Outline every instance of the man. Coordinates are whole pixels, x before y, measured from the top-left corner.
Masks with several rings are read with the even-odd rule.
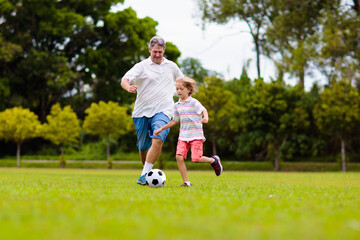
[[[167,124],[170,120],[173,114],[173,98],[175,91],[175,78],[184,76],[177,65],[163,56],[165,52],[165,42],[163,38],[156,36],[150,40],[149,47],[150,57],[134,65],[123,77],[121,83],[122,88],[128,92],[137,94],[132,116],[137,135],[137,145],[139,149],[140,158],[143,164],[143,170],[136,184],[146,185],[146,175],[152,168],[160,154],[163,145],[169,132],[169,128],[158,135],[152,133],[159,128]]]

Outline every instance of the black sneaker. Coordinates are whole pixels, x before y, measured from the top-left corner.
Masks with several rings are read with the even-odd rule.
[[[223,168],[221,164],[220,159],[217,155],[215,155],[211,157],[215,160],[214,161],[212,164],[211,162],[211,165],[213,168],[215,172],[215,173],[217,176],[221,175],[221,174],[223,170]]]

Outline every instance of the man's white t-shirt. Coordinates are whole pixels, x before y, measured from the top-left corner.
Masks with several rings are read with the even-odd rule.
[[[147,117],[152,117],[157,113],[162,112],[170,118],[173,116],[173,106],[174,104],[173,97],[175,93],[175,79],[178,77],[183,77],[183,74],[177,65],[173,62],[164,58],[164,61],[160,65],[153,62],[150,57],[136,64],[126,73],[122,79],[129,79],[129,83],[137,85],[137,94],[134,108],[132,114],[132,118]]]

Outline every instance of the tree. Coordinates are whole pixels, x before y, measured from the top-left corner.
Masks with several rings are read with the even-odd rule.
[[[5,108],[18,105],[30,108],[44,121],[51,108],[55,103],[60,102],[64,105],[70,104],[76,112],[81,113],[92,101],[107,100],[118,101],[129,105],[133,100],[134,95],[129,94],[122,90],[119,81],[126,71],[131,68],[134,64],[148,56],[148,48],[147,43],[156,33],[155,27],[159,23],[148,17],[141,19],[137,18],[136,12],[130,8],[117,12],[111,12],[111,7],[119,3],[123,3],[123,0],[113,0],[61,1],[53,0],[25,1],[21,0],[9,1],[5,0],[0,3],[0,65],[0,80],[4,80],[0,84],[1,107]],[[180,54],[173,44],[166,53],[175,58]]]
[[[0,113],[0,139],[4,139],[6,141],[14,141],[17,145],[17,167],[20,167],[20,159],[21,145],[25,140],[37,137],[38,135],[38,129],[40,126],[40,122],[35,114],[28,109],[24,109],[21,107],[15,107],[10,109],[6,109],[5,111]]]
[[[203,67],[201,61],[195,58],[185,58],[181,63],[181,69],[184,74],[185,75],[193,79],[200,85],[202,84],[205,77],[220,77],[222,76],[218,73],[214,71],[209,70]]]
[[[209,1],[205,0],[197,0],[201,13],[203,24],[214,22],[216,23],[223,24],[227,23],[231,20],[236,19],[243,20],[247,25],[254,42],[256,55],[256,62],[258,77],[259,79],[261,77],[260,64],[260,57],[262,49],[263,42],[262,35],[267,24],[271,4],[271,0],[242,0],[238,1],[232,0],[213,0]]]
[[[360,21],[359,12],[353,11],[356,9],[356,5],[352,8],[346,4],[341,4],[341,1],[334,1],[334,7],[328,8],[323,12],[320,19],[323,26],[316,36],[319,43],[319,53],[314,56],[314,62],[320,69],[323,74],[327,77],[329,86],[333,81],[337,81],[343,79],[353,79],[360,87],[360,42],[357,40],[360,39]]]
[[[346,151],[347,141],[354,135],[358,134],[359,129],[358,128],[360,121],[360,101],[359,94],[355,87],[351,86],[351,84],[343,80],[338,82],[333,82],[331,88],[327,88],[320,94],[321,101],[314,107],[314,115],[318,128],[324,133],[330,136],[333,136],[340,140],[341,146],[341,159],[342,171],[346,171]]]
[[[7,63],[12,61],[22,50],[21,51],[21,46],[3,40],[2,34],[0,32],[0,66],[2,66],[4,72],[8,71],[7,70]],[[8,75],[1,75],[0,73],[0,110],[5,110],[5,103],[4,99],[10,95],[10,76]]]
[[[61,149],[60,161],[60,165],[63,169],[65,167],[66,163],[64,156],[64,147],[68,145],[74,144],[78,144],[81,130],[79,121],[76,115],[70,106],[65,106],[62,111],[59,103],[52,106],[50,113],[47,117],[47,123],[44,123],[41,128],[41,136],[45,139],[49,140],[56,145],[60,145]]]
[[[240,139],[244,149],[250,150],[257,146],[261,151],[266,152],[270,156],[274,156],[274,167],[275,171],[280,170],[280,166],[281,150],[292,135],[307,128],[309,124],[308,119],[308,115],[304,109],[300,106],[299,101],[302,97],[303,91],[296,86],[292,87],[285,86],[281,81],[275,81],[267,83],[260,79],[255,81],[255,85],[249,88],[235,116],[238,120],[240,126],[242,130],[242,135]]]
[[[304,87],[306,72],[309,68],[312,57],[316,48],[315,45],[316,41],[314,35],[320,28],[319,15],[328,5],[330,1],[324,0],[305,1],[279,0],[273,2],[270,18],[270,23],[266,31],[265,51],[267,56],[274,58],[272,59],[281,58],[274,63],[279,68],[280,76],[284,71],[299,79],[298,83],[300,87]]]
[[[101,101],[97,104],[92,102],[91,106],[84,112],[88,115],[85,118],[83,125],[83,128],[85,132],[93,135],[97,135],[104,139],[105,138],[107,142],[107,153],[108,169],[112,168],[112,161],[110,157],[110,137],[118,137],[123,135],[130,131],[132,127],[132,123],[131,118],[127,113],[128,109],[124,107],[119,106],[118,103],[112,102],[111,101],[107,103]]]
[[[178,64],[178,58],[180,57],[181,53],[179,49],[178,49],[176,45],[171,42],[166,42],[166,46],[164,56],[169,60],[173,61]]]
[[[207,110],[209,115],[209,123],[205,124],[204,128],[205,130],[205,135],[209,134],[212,148],[212,154],[215,155],[217,154],[217,148],[219,137],[225,135],[222,133],[229,131],[231,127],[230,121],[232,117],[233,112],[237,107],[235,100],[235,95],[230,91],[224,89],[224,80],[214,77],[204,78],[204,84],[201,86],[199,86],[199,91],[193,96],[200,101]]]

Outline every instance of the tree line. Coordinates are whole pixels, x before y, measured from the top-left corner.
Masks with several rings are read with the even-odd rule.
[[[206,147],[214,154],[220,154],[226,158],[242,160],[251,160],[274,161],[275,170],[280,170],[280,161],[290,161],[294,158],[301,156],[309,158],[326,153],[340,154],[342,170],[346,172],[346,149],[356,149],[358,144],[360,120],[360,99],[358,90],[348,82],[344,81],[333,82],[332,87],[326,88],[322,91],[315,84],[310,92],[305,92],[300,86],[290,86],[281,81],[274,81],[267,83],[260,79],[252,81],[248,78],[245,71],[240,79],[226,81],[216,77],[209,77],[205,78],[194,97],[200,100],[208,110],[210,122],[205,125]],[[61,109],[59,102],[53,105],[45,123],[41,123],[36,115],[28,109],[16,107],[0,112],[0,139],[17,143],[17,152],[18,166],[20,166],[20,146],[25,140],[38,137],[48,140],[54,144],[60,146],[61,151],[60,164],[65,167],[64,154],[64,145],[79,144],[81,130],[85,133],[99,136],[107,141],[107,152],[108,167],[111,168],[110,145],[110,138],[118,139],[129,133],[135,134],[130,114],[131,110],[112,101],[106,103],[102,101],[92,104],[85,112],[85,118],[80,127],[80,120],[69,105]],[[165,151],[174,152],[174,148],[177,137],[176,133],[170,135]]]
[[[190,58],[179,61],[181,53],[174,43],[167,42],[165,57],[178,63],[184,73],[198,81],[200,91],[196,95],[210,113],[210,123],[205,125],[206,151],[220,154],[229,159],[246,160],[273,160],[275,169],[279,169],[279,161],[330,156],[339,156],[346,171],[346,150],[353,155],[358,155],[358,94],[360,87],[360,19],[359,0],[313,1],[269,0],[197,0],[199,12],[205,28],[208,23],[225,24],[230,21],[245,21],[253,38],[258,74],[257,79],[249,79],[244,65],[242,75],[234,79],[224,79],[219,73],[203,68],[198,59]],[[130,8],[115,12],[113,7],[124,2],[115,0],[57,1],[53,0],[29,1],[17,0],[13,1],[5,0],[0,5],[0,107],[2,126],[8,126],[10,119],[13,123],[22,116],[29,116],[29,126],[38,120],[35,136],[30,134],[25,139],[36,136],[60,146],[64,144],[74,144],[80,135],[80,147],[84,138],[95,141],[90,135],[96,134],[108,142],[115,141],[121,142],[125,151],[134,151],[135,147],[126,143],[133,132],[124,119],[131,121],[130,116],[134,96],[121,89],[120,80],[124,73],[140,60],[148,57],[147,43],[156,33],[157,22],[150,17],[138,18],[135,11]],[[113,131],[114,136],[96,132],[103,121],[95,112],[100,112],[113,104],[123,110],[117,110],[112,114],[119,114],[118,122],[109,123],[109,128],[117,126]],[[55,140],[61,133],[50,125],[61,114],[73,116],[64,122],[74,122],[72,133],[80,134],[65,140]],[[260,55],[268,57],[275,63],[277,73],[274,79],[262,80]],[[310,91],[304,91],[305,80],[316,70],[320,71],[328,80],[325,86],[314,85]],[[177,137],[176,129],[172,131],[163,151],[172,152]],[[0,133],[1,138],[2,154],[9,154],[5,140],[10,140],[5,130]],[[85,124],[90,116],[95,116],[96,127],[92,130]],[[286,81],[290,76],[299,79],[296,86],[287,86]],[[111,167],[110,150],[107,146],[107,158]],[[25,143],[35,149],[39,148],[30,142]],[[25,138],[21,137],[14,142],[23,142]],[[29,130],[19,130],[24,134]],[[120,134],[116,129],[122,129]]]

